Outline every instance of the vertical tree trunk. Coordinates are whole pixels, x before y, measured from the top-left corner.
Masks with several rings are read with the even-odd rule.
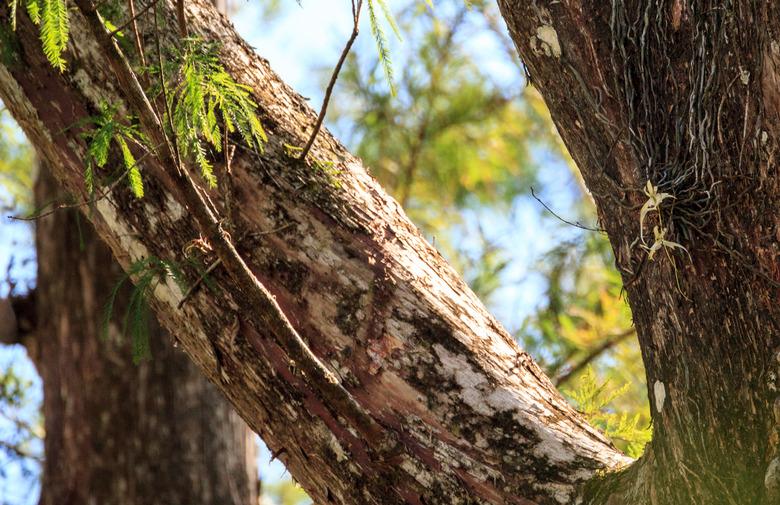
[[[777,172],[780,140],[780,2],[758,0],[617,0],[609,2],[499,0],[501,11],[534,84],[541,90],[555,122],[596,201],[602,226],[610,238],[625,285],[645,364],[655,433],[643,459],[621,478],[631,483],[608,503],[697,504],[780,504],[780,402],[777,377],[780,372],[780,179]],[[643,216],[642,209],[653,193],[669,195],[652,211]],[[607,497],[614,488],[602,485],[598,495]]]
[[[120,335],[127,291],[120,293],[107,340],[100,339],[101,319],[106,301],[121,272],[106,247],[95,237],[91,225],[73,211],[59,211],[37,221],[36,235],[39,269],[36,297],[39,327],[28,347],[44,383],[45,459],[40,504],[45,505],[94,503],[105,504],[256,504],[256,473],[253,435],[232,408],[184,355],[170,345],[169,339],[156,322],[151,322],[151,343],[153,358],[137,366],[132,363],[129,342]],[[35,189],[37,205],[53,200],[57,187],[47,170],[43,170]]]

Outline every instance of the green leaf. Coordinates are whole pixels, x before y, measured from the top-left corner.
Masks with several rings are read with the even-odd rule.
[[[131,190],[136,198],[142,198],[144,195],[144,190],[141,175],[136,162],[125,140],[122,136],[117,136],[116,140],[120,147],[123,159],[124,166],[128,172],[128,178]]]
[[[203,177],[210,187],[215,187],[217,182],[212,163],[208,155],[207,146],[220,153],[223,148],[223,130],[229,134],[237,131],[248,148],[262,151],[267,137],[257,116],[258,105],[251,98],[252,89],[234,81],[219,61],[215,45],[206,43],[198,39],[187,39],[183,52],[176,57],[179,66],[178,81],[175,86],[171,102],[175,133],[181,140],[182,152],[197,164]]]
[[[653,433],[650,426],[644,427],[640,426],[641,417],[638,413],[631,417],[626,413],[615,413],[608,407],[615,399],[625,394],[631,384],[626,384],[622,387],[611,391],[607,389],[608,381],[598,384],[592,367],[588,367],[580,378],[577,389],[564,391],[574,402],[577,408],[588,420],[591,424],[599,428],[611,439],[617,439],[626,442],[629,456],[634,457],[641,455],[645,444],[649,442]]]
[[[50,63],[62,73],[66,67],[66,63],[62,55],[66,48],[69,35],[69,15],[66,0],[42,0],[41,24],[40,29],[40,38],[42,43],[43,51]]]
[[[114,111],[104,108],[96,121],[97,129],[92,132],[91,139],[88,148],[88,154],[95,162],[97,166],[102,168],[107,163],[111,141],[114,137],[117,125],[113,118],[109,115]]]
[[[382,11],[385,19],[399,41],[403,40],[402,39],[399,28],[389,8],[386,0],[376,0]]]
[[[131,339],[133,363],[137,363],[151,356],[148,327],[149,317],[149,308],[148,299],[153,293],[155,286],[167,277],[172,277],[184,292],[186,288],[183,272],[175,263],[169,262],[156,257],[151,257],[135,261],[112,289],[104,314],[102,337],[107,338],[109,324],[113,315],[115,300],[120,289],[128,279],[133,278],[135,282],[123,321],[121,334],[128,335]]]
[[[387,40],[384,32],[378,21],[374,2],[381,2],[381,0],[367,0],[370,26],[373,37],[376,43],[380,61],[391,92],[392,97],[396,95],[396,90],[394,82],[394,73],[387,45]]]
[[[88,160],[85,170],[85,184],[88,194],[93,195],[94,193],[94,171],[92,162]]]
[[[26,3],[26,8],[31,20],[35,25],[39,25],[41,20],[41,10],[39,0],[28,0]]]

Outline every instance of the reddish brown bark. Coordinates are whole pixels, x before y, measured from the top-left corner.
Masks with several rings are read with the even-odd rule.
[[[775,503],[768,489],[774,481],[771,462],[776,458],[779,420],[771,413],[777,397],[780,336],[780,190],[777,160],[780,131],[777,82],[780,77],[780,8],[776,2],[748,1],[719,2],[701,1],[532,2],[501,0],[499,4],[534,84],[542,91],[555,121],[597,203],[601,223],[609,234],[626,287],[646,367],[654,424],[654,442],[630,477],[645,476],[623,500],[629,503]],[[690,253],[660,251],[653,262],[638,244],[641,205],[649,198],[642,191],[648,181],[670,195],[661,213],[668,240],[684,245]],[[652,244],[651,225],[643,231]],[[657,214],[649,222],[659,225]]]

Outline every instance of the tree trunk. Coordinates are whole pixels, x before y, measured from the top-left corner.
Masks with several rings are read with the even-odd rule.
[[[46,505],[98,503],[103,504],[215,504],[256,505],[257,482],[254,439],[250,430],[220,394],[179,350],[175,350],[155,321],[149,323],[153,358],[134,366],[128,341],[120,332],[130,289],[121,290],[107,340],[100,339],[102,317],[107,298],[122,273],[109,251],[95,236],[91,226],[73,210],[64,210],[38,220],[36,228],[39,273],[35,297],[38,315],[36,332],[24,339],[44,384],[45,457],[40,504]],[[43,170],[35,187],[36,201],[41,205],[64,196],[47,170]]]
[[[780,462],[777,458],[780,417],[777,380],[780,369],[780,190],[777,160],[780,128],[780,3],[760,1],[694,1],[536,2],[500,0],[500,6],[533,83],[543,92],[555,122],[597,203],[601,223],[609,235],[624,280],[645,363],[654,423],[654,438],[646,456],[631,470],[630,479],[641,476],[640,482],[615,503],[780,503]],[[642,191],[648,182],[670,196],[647,219],[643,232],[649,247],[654,241],[652,224],[666,229],[665,239],[685,247],[690,255],[673,246],[660,249],[653,262],[636,242],[640,235],[640,209],[649,196]]]
[[[290,90],[203,0],[191,0],[186,5],[189,32],[221,43],[222,62],[234,77],[253,88],[270,141],[262,154],[238,150],[229,182],[208,196],[232,230],[235,246],[253,276],[250,283],[223,249],[206,286],[186,298],[170,278],[158,284],[151,302],[166,326],[318,503],[616,503],[666,505],[685,503],[772,503],[773,467],[777,436],[772,411],[778,340],[778,181],[775,162],[778,107],[775,38],[749,30],[753,26],[777,27],[778,9],[745,0],[718,7],[705,2],[654,2],[500,1],[512,35],[596,199],[626,282],[651,386],[656,437],[646,456],[623,472],[610,472],[630,463],[572,411],[532,360],[522,351],[354,158],[328,132],[320,132],[312,158],[334,162],[340,173],[331,175],[287,156],[285,145],[303,145],[316,118],[303,99]],[[110,44],[99,42],[102,27],[73,10],[68,70],[59,75],[44,60],[34,26],[21,16],[12,49],[0,69],[0,95],[64,186],[79,200],[87,199],[82,175],[86,150],[76,122],[95,112],[100,102],[138,103]],[[150,158],[143,163],[147,196],[139,202],[120,186],[98,201],[89,217],[124,268],[147,256],[183,263],[181,251],[220,240],[224,233],[207,222],[172,167]],[[669,242],[648,262],[648,252],[632,243],[638,236],[646,179],[675,198],[660,203],[667,240],[681,243],[692,255],[667,256]],[[168,6],[163,45],[175,44],[177,22]],[[276,303],[251,305],[260,282],[273,293]],[[303,341],[291,339],[282,320],[291,324]],[[654,210],[645,225],[661,224]]]

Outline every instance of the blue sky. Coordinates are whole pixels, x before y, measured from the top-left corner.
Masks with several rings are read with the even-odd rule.
[[[351,29],[350,0],[304,0],[301,8],[290,0],[283,0],[288,6],[270,23],[262,22],[258,3],[243,3],[233,22],[239,31],[287,82],[308,98],[314,108],[318,108],[323,96],[322,72],[315,70],[333,67]],[[560,240],[581,233],[548,219],[541,219],[543,211],[539,203],[525,196],[514,202],[509,215],[498,215],[489,210],[468,211],[464,216],[465,228],[479,221],[492,223],[484,230],[490,240],[512,252],[511,262],[504,276],[504,285],[496,294],[491,310],[511,330],[519,327],[543,299],[544,281],[534,268],[543,253]],[[533,154],[542,168],[539,172],[540,186],[544,188],[543,199],[556,203],[563,215],[575,205],[579,192],[565,164],[557,156],[541,151]],[[30,257],[33,251],[29,225],[12,222],[4,218],[0,223],[0,272],[4,272],[11,258]],[[506,59],[490,37],[475,36],[470,42],[471,50],[482,55],[502,55],[482,59],[497,79],[512,82],[517,79],[518,68]],[[20,478],[17,467],[8,465],[5,476],[0,475],[0,503],[28,504],[37,503],[36,490],[31,494],[26,480]],[[31,393],[35,404],[40,401],[40,382],[20,347],[5,347],[0,350],[0,370],[12,363],[20,373],[36,381]],[[278,462],[269,463],[269,452],[262,446],[260,474],[265,482],[285,477],[284,467]],[[358,53],[374,50],[364,15],[362,33],[356,49]],[[15,272],[15,276],[34,283],[34,263],[21,266]],[[336,134],[343,133],[337,125],[329,125]],[[0,297],[6,293],[8,287],[0,285]],[[463,241],[467,246],[470,238],[464,234]],[[336,90],[334,100],[342,99]],[[394,49],[404,43],[393,42]],[[0,419],[0,437],[4,426]]]

